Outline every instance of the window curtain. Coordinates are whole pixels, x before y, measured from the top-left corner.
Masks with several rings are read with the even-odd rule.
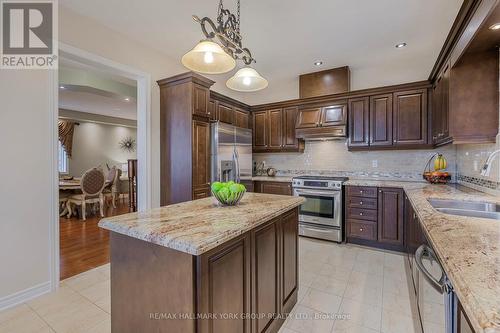
[[[72,156],[72,148],[74,129],[74,122],[63,120],[59,120],[58,123],[58,133],[59,139],[67,154],[69,158],[70,157]]]

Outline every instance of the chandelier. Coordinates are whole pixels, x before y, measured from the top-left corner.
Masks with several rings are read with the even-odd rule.
[[[245,92],[251,92],[260,90],[266,88],[268,84],[267,80],[260,75],[251,65],[256,62],[249,49],[242,46],[242,37],[240,33],[240,0],[237,0],[237,15],[232,14],[229,10],[224,8],[222,0],[220,0],[216,22],[207,17],[201,19],[197,16],[193,14],[193,19],[200,24],[205,39],[201,41],[191,50],[182,57],[182,64],[189,69],[200,73],[209,74],[219,74],[226,73],[232,70],[236,67],[236,61],[240,59],[245,65],[235,73],[226,83],[227,87],[233,90]]]

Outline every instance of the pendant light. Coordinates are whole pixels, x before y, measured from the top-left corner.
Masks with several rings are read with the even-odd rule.
[[[221,46],[214,42],[209,40],[202,40],[190,51],[183,56],[181,60],[182,64],[189,69],[200,73],[209,74],[219,74],[228,72],[235,68],[236,64],[235,60],[221,48]]]
[[[239,70],[226,82],[226,86],[231,89],[236,91],[245,92],[252,92],[264,89],[268,86],[268,81],[264,78],[254,69],[250,67],[244,67]]]

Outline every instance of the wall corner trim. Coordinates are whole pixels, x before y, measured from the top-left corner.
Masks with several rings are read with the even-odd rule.
[[[51,280],[43,283],[33,286],[10,295],[0,298],[0,311],[1,311],[28,301],[35,298],[52,291],[51,288]]]

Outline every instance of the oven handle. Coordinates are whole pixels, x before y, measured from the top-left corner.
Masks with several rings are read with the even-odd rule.
[[[333,230],[330,228],[321,228],[315,227],[308,225],[307,226],[303,226],[304,228],[318,232],[329,233]]]
[[[295,190],[296,194],[301,195],[314,195],[328,197],[334,197],[339,196],[341,192],[339,191],[334,191],[333,193],[329,191],[330,192],[311,191],[307,190],[307,191],[296,189]]]

